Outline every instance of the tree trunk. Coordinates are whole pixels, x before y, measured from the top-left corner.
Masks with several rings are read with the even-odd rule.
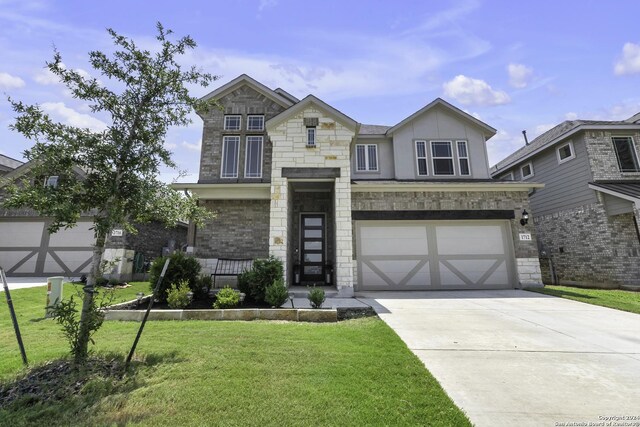
[[[88,347],[90,336],[90,332],[87,323],[94,301],[95,286],[96,280],[101,274],[100,270],[102,257],[106,240],[106,233],[102,232],[98,232],[95,245],[93,249],[93,255],[91,273],[88,277],[86,285],[83,288],[84,294],[80,322],[78,338],[75,347],[75,364],[79,366],[83,365],[86,361],[88,354]]]

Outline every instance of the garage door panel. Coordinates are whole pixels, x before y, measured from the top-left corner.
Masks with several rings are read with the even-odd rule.
[[[0,264],[7,272],[11,272],[17,265],[27,257],[31,255],[30,259],[25,261],[28,262],[36,257],[36,253],[33,251],[4,251],[0,250]]]
[[[366,227],[366,231],[362,235],[362,254],[366,256],[387,255],[428,255],[428,250],[426,228],[422,226],[407,227],[398,226],[394,227]]]
[[[78,222],[75,227],[68,229],[61,230],[51,235],[49,245],[52,247],[91,247],[95,242],[93,230],[89,229],[94,225],[89,222]]]
[[[468,259],[466,260],[453,260],[441,261],[441,272],[443,265],[447,264],[448,269],[449,269],[466,279],[473,285],[482,284],[490,274],[504,262],[502,260],[490,259]]]
[[[44,228],[44,222],[24,221],[16,221],[14,222],[0,222],[0,236],[2,236],[2,243],[0,243],[0,247],[40,247]]]
[[[468,225],[466,226],[437,226],[436,231],[438,251],[439,255],[470,255],[482,253],[485,254],[504,254],[504,242],[502,231],[502,227],[498,225]]]

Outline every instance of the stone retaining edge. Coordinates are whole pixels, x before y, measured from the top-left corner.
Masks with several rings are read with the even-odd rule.
[[[213,309],[191,310],[150,310],[148,320],[262,320],[277,320],[324,323],[325,322],[338,322],[337,309],[265,309],[255,308],[253,309]],[[130,321],[142,321],[145,311],[143,310],[115,310],[109,309],[105,311],[105,320]]]

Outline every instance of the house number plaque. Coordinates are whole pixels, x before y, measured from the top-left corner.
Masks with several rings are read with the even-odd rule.
[[[527,233],[520,233],[519,236],[519,240],[524,241],[531,241],[532,239],[531,234]]]

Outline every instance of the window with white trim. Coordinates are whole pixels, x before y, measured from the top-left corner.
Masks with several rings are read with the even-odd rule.
[[[314,147],[316,144],[316,127],[307,127],[307,146]]]
[[[45,187],[49,187],[56,188],[58,185],[59,177],[57,176],[48,176],[45,180]]]
[[[417,171],[419,176],[427,176],[428,174],[427,152],[426,147],[426,141],[416,141],[416,153]]]
[[[529,162],[521,167],[520,170],[522,178],[523,179],[527,179],[533,176],[534,174],[533,166],[531,162]]]
[[[223,136],[222,153],[221,178],[238,178],[238,164],[239,156],[240,136]]]
[[[224,130],[231,131],[237,131],[241,130],[241,116],[239,115],[225,115],[224,118]]]
[[[510,171],[510,172],[504,175],[499,178],[500,181],[513,181],[515,180],[513,171]]]
[[[575,158],[575,153],[573,145],[571,141],[567,143],[559,146],[556,151],[557,155],[558,163],[560,164]]]
[[[431,148],[433,171],[433,175],[454,175],[455,173],[454,168],[453,155],[450,141],[431,141]]]
[[[456,141],[460,176],[461,175],[466,176],[470,176],[470,167],[469,158],[468,154],[467,141]]]
[[[624,137],[612,137],[612,139],[618,162],[619,167],[621,172],[640,172],[640,168],[638,158],[633,139],[629,135]]]
[[[249,115],[247,118],[247,131],[263,131],[264,129],[264,116],[262,115]]]
[[[261,178],[262,176],[263,136],[247,136],[246,139],[245,162],[245,178]]]
[[[356,171],[378,171],[377,148],[377,144],[356,144]]]

